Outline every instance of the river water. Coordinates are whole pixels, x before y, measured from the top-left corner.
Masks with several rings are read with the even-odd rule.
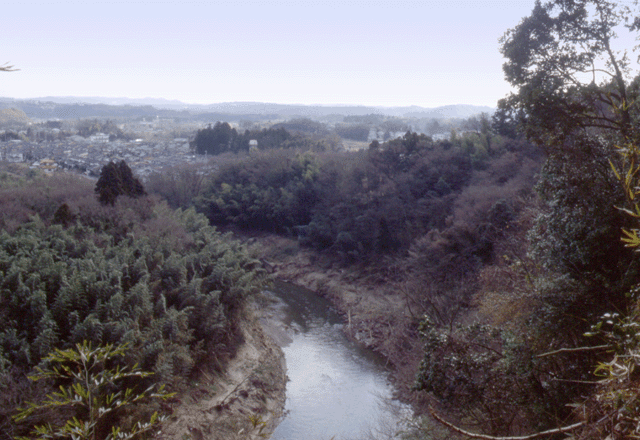
[[[271,440],[388,439],[399,429],[398,420],[409,410],[391,399],[393,390],[388,381],[388,374],[384,367],[384,360],[371,350],[365,349],[348,339],[342,330],[343,322],[340,316],[331,309],[330,303],[313,292],[295,285],[277,282],[271,293],[275,296],[272,310],[277,309],[277,316],[286,335],[280,343],[284,352],[289,380],[286,390],[287,397],[284,418],[272,435]]]

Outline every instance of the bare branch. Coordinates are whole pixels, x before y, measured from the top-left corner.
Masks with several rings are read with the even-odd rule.
[[[430,406],[429,410],[432,417],[437,421],[456,433],[472,438],[487,440],[530,440],[548,436],[551,435],[570,432],[584,425],[584,422],[580,422],[569,426],[561,427],[524,436],[515,436],[511,437],[507,436],[495,436],[473,433],[462,429],[446,421],[436,413],[434,409]]]
[[[568,348],[563,348],[553,351],[541,354],[535,357],[540,358],[551,356],[558,354],[570,352],[579,352],[597,350],[606,349],[612,347],[609,345],[601,345],[599,346],[586,347]]]
[[[8,63],[3,64],[5,65],[0,65],[0,71],[8,72],[21,70],[19,69],[15,69],[13,65],[8,65]]]

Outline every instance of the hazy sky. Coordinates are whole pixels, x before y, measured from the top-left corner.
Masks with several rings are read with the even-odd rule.
[[[174,99],[192,103],[214,103],[232,101],[315,104],[418,105],[429,107],[452,104],[493,105],[510,91],[501,71],[503,60],[499,52],[499,38],[533,10],[534,0],[314,1],[310,0],[268,1],[179,1],[5,0],[2,7],[4,44],[0,53],[0,64],[7,62],[22,70],[11,73],[0,73],[0,97],[26,98],[48,96],[98,96],[139,98],[148,97]]]

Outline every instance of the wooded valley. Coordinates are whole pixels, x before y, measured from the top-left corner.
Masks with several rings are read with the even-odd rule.
[[[499,102],[495,115],[476,118],[444,140],[409,130],[402,136],[352,151],[336,150],[336,137],[364,139],[367,120],[345,121],[330,133],[307,119],[241,132],[222,120],[194,133],[193,151],[211,159],[195,165],[177,165],[139,180],[124,161],[104,165],[99,181],[65,172],[47,174],[3,162],[0,177],[0,438],[45,438],[59,428],[60,437],[98,439],[148,437],[175,400],[199,374],[223,370],[242,342],[241,324],[248,319],[247,305],[272,279],[268,272],[295,280],[314,273],[316,291],[332,299],[361,341],[386,356],[401,398],[414,405],[415,418],[399,439],[483,438],[636,438],[640,433],[638,366],[640,207],[640,86],[637,63],[612,47],[617,32],[638,33],[640,18],[636,7],[603,0],[539,1],[529,17],[505,34],[501,42],[505,75],[515,91]],[[65,376],[86,358],[95,359],[95,388]],[[366,309],[375,300],[389,305],[384,309]],[[354,290],[355,301],[341,295],[340,290]]]

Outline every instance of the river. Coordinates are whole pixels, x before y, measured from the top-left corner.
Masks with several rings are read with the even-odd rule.
[[[286,334],[280,343],[286,359],[288,379],[285,417],[272,435],[271,440],[390,439],[398,429],[401,414],[408,414],[408,409],[392,399],[393,388],[389,383],[383,358],[348,339],[344,334],[342,318],[332,309],[330,303],[309,290],[283,282],[277,282],[272,290],[273,302],[270,316],[277,316]]]

